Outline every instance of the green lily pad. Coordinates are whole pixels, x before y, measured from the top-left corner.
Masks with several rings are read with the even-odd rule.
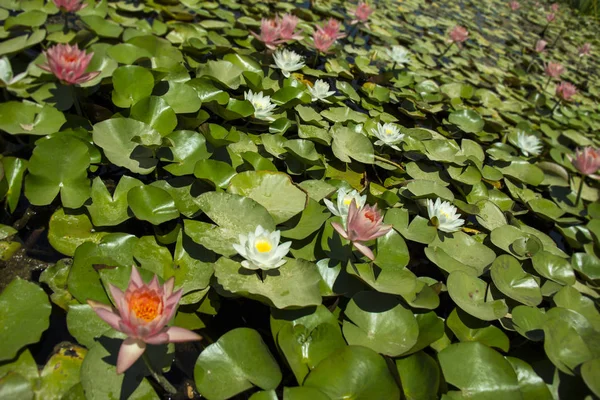
[[[167,136],[174,130],[177,125],[177,116],[173,110],[162,97],[151,96],[150,97],[144,98],[136,102],[131,109],[130,117],[145,123],[152,127],[162,135],[160,136]]]
[[[97,232],[86,214],[67,213],[64,208],[60,208],[54,212],[50,219],[49,226],[48,239],[53,248],[65,255],[69,256],[73,256],[77,247],[84,242],[91,242],[96,243],[100,241],[102,237],[106,236],[109,232]]]
[[[502,330],[495,326],[471,316],[460,309],[454,309],[446,321],[447,326],[461,342],[479,342],[490,347],[495,347],[505,352],[508,352],[510,344],[508,336]]]
[[[476,112],[472,110],[468,109],[464,109],[459,111],[455,111],[450,114],[448,118],[449,122],[456,125],[465,132],[470,133],[476,133],[481,132],[485,124],[485,123],[481,116]]]
[[[112,96],[112,100],[115,105],[122,108],[127,108],[135,104],[139,101],[151,95],[154,84],[154,78],[151,72],[143,67],[132,65],[118,67],[113,73],[112,77],[114,90]]]
[[[542,302],[542,294],[539,285],[533,276],[523,271],[520,264],[514,257],[505,254],[498,257],[494,262],[490,270],[492,279],[497,288],[503,293],[509,297],[526,305],[532,306],[536,306]]]
[[[92,188],[91,192],[92,204],[86,206],[89,213],[95,226],[112,226],[120,224],[130,218],[128,211],[127,194],[133,187],[143,186],[143,183],[137,179],[125,175],[122,176],[113,192],[112,196],[100,177],[96,177],[92,183]]]
[[[498,300],[486,301],[487,289],[487,284],[483,281],[462,271],[453,271],[449,276],[447,282],[448,291],[453,301],[462,309],[475,317],[485,321],[491,321],[504,317],[509,310],[504,300]]]
[[[426,353],[421,351],[407,357],[396,360],[395,362],[400,378],[402,390],[407,399],[436,399],[441,379],[439,367],[436,361]]]
[[[148,185],[146,186],[137,186],[130,189],[127,193],[127,202],[136,218],[152,223],[154,226],[162,223],[179,217],[179,212],[171,195],[166,191],[157,187]]]

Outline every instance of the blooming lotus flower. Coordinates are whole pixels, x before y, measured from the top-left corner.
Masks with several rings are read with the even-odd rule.
[[[545,71],[546,75],[550,77],[555,79],[560,77],[560,76],[564,71],[564,67],[559,63],[550,62],[545,66]]]
[[[284,14],[282,18],[277,17],[277,21],[280,27],[279,38],[284,41],[293,40],[301,40],[303,37],[300,32],[295,31],[297,25],[299,21],[297,17],[290,14]]]
[[[600,150],[595,149],[589,146],[583,149],[577,149],[575,158],[570,155],[567,156],[573,165],[581,174],[590,176],[595,179],[600,179],[600,176],[593,176],[600,168]]]
[[[411,63],[411,54],[409,50],[402,46],[394,45],[389,49],[385,49],[386,54],[388,55],[393,62],[401,65]]]
[[[245,92],[244,97],[247,100],[252,104],[255,110],[254,117],[258,119],[268,120],[272,120],[273,111],[277,106],[271,103],[270,96],[266,96],[261,92],[253,93],[251,89],[247,92]]]
[[[383,218],[375,206],[366,205],[358,209],[356,200],[352,199],[349,207],[347,220],[345,228],[336,222],[332,222],[333,228],[344,238],[350,241],[359,251],[373,261],[375,258],[371,249],[363,243],[377,238],[384,235],[392,229],[392,225],[383,225]]]
[[[512,11],[517,11],[520,7],[520,3],[516,1],[511,1],[509,4],[510,7]]]
[[[292,72],[301,69],[305,64],[303,60],[303,57],[293,51],[285,49],[280,51],[276,51],[273,56],[273,59],[277,67],[282,70],[282,73],[286,78],[290,76],[290,72]]]
[[[585,56],[589,56],[591,52],[591,43],[587,42],[578,50],[578,54],[580,57]]]
[[[84,83],[93,79],[101,73],[97,71],[87,73],[85,72],[93,56],[93,53],[86,54],[84,50],[80,50],[77,45],[71,46],[67,44],[57,44],[44,52],[48,61],[44,64],[38,66],[42,69],[52,73],[65,84],[79,84]]]
[[[550,8],[553,12],[554,13],[558,12],[559,8],[559,4],[557,3],[553,3]]]
[[[440,231],[451,233],[457,231],[464,224],[464,220],[460,218],[457,212],[457,208],[447,201],[442,201],[438,197],[434,203],[431,199],[427,199],[427,209],[429,218]],[[436,220],[432,220],[435,216]]]
[[[246,235],[239,235],[240,244],[233,244],[234,249],[243,257],[246,259],[241,263],[244,268],[255,270],[259,269],[263,270],[276,269],[287,262],[283,258],[289,251],[292,242],[280,243],[280,231],[269,232],[259,225],[254,231]]]
[[[326,98],[334,94],[336,91],[330,91],[330,84],[322,80],[318,79],[312,87],[308,87],[310,93],[312,97],[312,102],[320,100],[324,102],[329,103]]]
[[[469,33],[467,29],[461,26],[457,25],[451,30],[449,34],[451,41],[455,43],[460,44],[464,42],[468,39]]]
[[[573,96],[577,93],[577,90],[575,86],[570,83],[566,82],[561,82],[556,88],[556,95],[561,99],[565,101],[570,101]]]
[[[267,48],[271,49],[275,49],[278,44],[283,43],[282,39],[280,41],[281,26],[276,20],[263,18],[261,21],[261,30],[259,35],[254,32],[250,32],[255,38],[264,43]]]
[[[125,292],[109,283],[109,290],[116,306],[116,310],[110,306],[93,300],[86,301],[101,319],[108,323],[112,328],[129,336],[122,344],[119,351],[116,368],[119,375],[130,367],[144,352],[147,344],[157,345],[174,342],[181,342],[201,340],[201,336],[189,330],[179,327],[170,327],[166,326],[173,317],[182,294],[181,289],[173,294],[174,282],[174,276],[166,281],[164,285],[160,285],[156,275],[148,285],[143,280],[137,268],[133,265],[128,286]]]
[[[400,131],[397,125],[390,123],[386,123],[384,124],[378,123],[377,128],[372,130],[373,134],[380,140],[375,141],[375,145],[386,145],[400,152],[400,148],[396,144],[400,142],[404,138],[404,134],[400,132]]]
[[[533,135],[529,135],[522,132],[518,132],[517,137],[516,144],[524,155],[527,156],[531,155],[536,156],[540,154],[543,147],[541,140],[537,136]]]
[[[365,205],[367,196],[365,195],[360,196],[360,193],[355,190],[347,191],[344,187],[337,190],[337,195],[336,206],[329,199],[324,199],[324,203],[333,215],[341,217],[343,222],[343,226],[346,227],[347,217],[348,217],[349,207],[352,201],[356,202],[358,208],[361,208]]]
[[[346,36],[345,34],[341,33],[340,32],[341,27],[341,23],[337,20],[333,18],[329,18],[325,24],[321,27],[316,28],[322,30],[324,33],[330,37],[334,37],[336,39],[340,39]]]
[[[361,1],[358,5],[357,8],[349,12],[349,14],[353,15],[355,19],[351,21],[351,24],[355,24],[359,22],[362,23],[366,23],[369,17],[375,10],[365,2]]]
[[[541,39],[536,42],[535,51],[538,53],[540,53],[544,51],[547,44],[547,43],[545,40]]]
[[[321,29],[317,29],[313,34],[313,45],[316,50],[325,54],[329,51],[330,47],[334,44],[336,40],[336,36],[331,36]]]
[[[58,8],[63,12],[69,12],[74,13],[86,7],[87,5],[88,4],[82,2],[82,0],[53,0],[53,2],[56,6]]]
[[[546,18],[548,22],[549,23],[550,23],[554,21],[556,17],[555,13],[549,13],[546,17]]]

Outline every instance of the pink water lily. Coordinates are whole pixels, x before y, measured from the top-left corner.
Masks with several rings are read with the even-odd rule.
[[[581,174],[589,176],[595,179],[600,179],[600,176],[593,175],[600,169],[600,151],[589,146],[585,148],[577,150],[575,157],[569,155],[567,156],[573,165]]]
[[[84,4],[82,0],[53,0],[53,2],[61,11],[74,13],[86,7],[87,5],[85,2]]]
[[[255,38],[264,43],[267,48],[271,49],[275,49],[277,45],[285,42],[280,39],[281,30],[281,26],[276,19],[269,19],[263,18],[261,21],[261,27],[260,34],[250,31],[250,32]]]
[[[559,78],[562,73],[564,72],[564,68],[560,63],[550,62],[545,66],[545,74],[550,77],[555,79]]]
[[[280,28],[279,33],[279,39],[284,41],[293,40],[301,40],[303,37],[299,31],[295,31],[299,20],[297,17],[290,14],[284,14],[283,17],[277,17],[276,21]]]
[[[121,374],[134,364],[144,352],[147,344],[158,345],[173,342],[182,342],[200,340],[201,336],[189,330],[179,327],[167,327],[166,325],[173,317],[182,294],[181,289],[174,293],[174,277],[167,280],[164,285],[160,285],[156,275],[148,285],[143,280],[137,268],[133,265],[129,283],[125,293],[109,283],[109,290],[116,306],[116,310],[110,306],[91,300],[87,301],[99,317],[116,330],[124,333],[129,337],[122,343],[117,360],[117,373]]]
[[[457,25],[450,31],[449,35],[452,42],[459,44],[464,42],[468,39],[469,33],[467,29],[459,25]]]
[[[48,61],[44,64],[38,66],[42,69],[52,73],[65,84],[79,84],[84,83],[93,79],[100,74],[100,71],[89,72],[85,72],[93,56],[93,53],[86,54],[84,50],[80,50],[77,45],[71,46],[67,44],[57,44],[44,52]]]
[[[536,42],[535,51],[538,53],[540,53],[544,51],[547,44],[547,43],[545,40],[541,39]]]
[[[509,4],[510,7],[512,11],[517,11],[520,7],[520,3],[516,1],[511,1]]]
[[[591,43],[587,42],[586,42],[583,46],[578,49],[578,54],[580,57],[585,56],[589,56],[591,52]]]
[[[556,17],[555,13],[549,13],[546,17],[546,18],[548,22],[549,23],[554,21]]]
[[[558,12],[559,8],[559,4],[557,3],[553,3],[550,8],[553,12],[554,13]]]
[[[336,39],[340,39],[346,36],[346,35],[340,32],[341,27],[341,23],[337,20],[333,18],[329,18],[326,22],[322,27],[317,27],[318,30],[322,30],[325,34]]]
[[[575,86],[570,83],[566,82],[561,82],[556,88],[556,95],[561,99],[565,101],[571,101],[572,97],[577,93],[577,90]]]
[[[351,203],[348,210],[348,214],[346,222],[346,230],[341,224],[334,222],[332,224],[333,228],[344,238],[350,241],[359,251],[373,261],[375,258],[371,249],[363,243],[375,239],[388,233],[392,229],[392,225],[383,225],[383,217],[379,212],[376,206],[365,205],[359,209],[356,204],[356,200],[352,199]]]
[[[315,49],[322,53],[327,53],[332,45],[336,42],[336,36],[331,36],[321,29],[317,29],[313,34],[313,45]]]
[[[375,10],[365,2],[361,1],[358,5],[357,8],[349,12],[355,19],[351,21],[351,24],[361,23],[365,23],[368,21],[369,17]]]

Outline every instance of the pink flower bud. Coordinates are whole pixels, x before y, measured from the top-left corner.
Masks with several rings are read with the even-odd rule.
[[[129,337],[122,343],[117,360],[117,373],[121,374],[135,363],[138,358],[144,353],[147,344],[158,345],[173,342],[181,342],[201,340],[201,336],[184,328],[166,326],[174,316],[179,301],[182,295],[181,289],[173,294],[174,282],[173,277],[160,286],[156,274],[149,284],[145,284],[137,268],[133,265],[129,283],[125,293],[109,283],[109,289],[116,306],[116,310],[110,306],[91,300],[87,301],[99,317],[116,330],[124,333]]]
[[[579,47],[578,53],[580,57],[585,56],[589,56],[591,52],[591,43],[587,42],[580,48]]]
[[[329,49],[336,41],[336,37],[328,35],[324,30],[318,28],[313,35],[314,48],[323,53],[328,53]]]
[[[573,96],[577,93],[577,90],[575,86],[570,83],[566,82],[562,82],[557,86],[556,91],[556,95],[561,99],[565,101],[570,101]]]
[[[546,17],[546,18],[548,22],[549,23],[554,21],[556,17],[555,13],[549,13]]]
[[[600,168],[600,151],[589,146],[583,149],[577,149],[575,157],[567,156],[574,166],[581,174],[586,175],[591,175],[596,173]]]
[[[297,25],[299,21],[297,17],[290,14],[286,14],[281,18],[276,19],[277,23],[280,27],[279,38],[284,41],[293,40],[300,40],[304,37],[299,32],[295,31]]]
[[[337,19],[331,18],[327,20],[327,22],[321,27],[316,28],[319,29],[323,31],[324,33],[330,37],[333,37],[337,39],[340,39],[346,36],[345,34],[341,33],[340,34],[341,24]]]
[[[371,7],[365,2],[361,1],[358,5],[356,9],[350,12],[350,14],[354,16],[356,18],[350,23],[354,24],[358,22],[365,23],[367,22],[369,17],[374,11],[375,10]]]
[[[559,63],[551,62],[546,65],[545,70],[545,74],[550,77],[555,79],[560,77],[560,76],[564,71],[564,67]]]
[[[101,72],[97,71],[87,73],[85,72],[93,56],[93,53],[86,54],[84,50],[80,50],[77,45],[71,46],[67,44],[58,44],[45,51],[47,62],[38,66],[42,69],[52,73],[65,84],[79,84],[84,83],[93,79]]]
[[[462,43],[466,41],[468,39],[469,33],[466,28],[465,28],[461,26],[457,25],[450,31],[449,35],[452,41],[458,44],[458,43]]]
[[[557,3],[553,3],[550,8],[551,8],[552,12],[554,13],[558,12],[559,8],[559,4]]]
[[[535,51],[538,53],[540,53],[544,51],[547,44],[548,43],[544,40],[540,39],[541,40],[538,40],[535,47]]]
[[[510,7],[512,11],[517,11],[520,7],[520,3],[516,1],[511,1],[509,4]]]
[[[86,7],[88,5],[84,3],[83,4],[82,0],[53,0],[54,3],[61,11],[74,13]]]
[[[260,35],[254,32],[250,32],[255,38],[264,43],[267,48],[271,49],[275,49],[277,45],[283,42],[280,38],[281,30],[282,28],[279,22],[275,19],[269,19],[263,18],[261,21],[261,28]]]
[[[372,260],[375,258],[372,250],[363,243],[377,238],[384,235],[392,229],[392,225],[383,225],[383,218],[375,206],[366,205],[358,209],[356,202],[353,198],[348,210],[346,224],[347,228],[345,230],[341,224],[333,222],[332,226],[342,237],[350,241],[359,251]]]

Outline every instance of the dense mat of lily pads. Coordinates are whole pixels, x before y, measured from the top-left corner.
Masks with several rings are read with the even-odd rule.
[[[0,104],[0,198],[3,202],[0,233],[0,273],[21,275],[0,287],[0,399],[200,398],[303,399],[590,399],[600,396],[600,190],[598,183],[600,133],[599,23],[576,15],[564,5],[530,1],[469,0],[352,2],[337,0],[291,1],[219,0],[212,1],[0,0],[0,84],[5,101]],[[40,274],[19,274],[19,262],[39,257],[46,267]]]

